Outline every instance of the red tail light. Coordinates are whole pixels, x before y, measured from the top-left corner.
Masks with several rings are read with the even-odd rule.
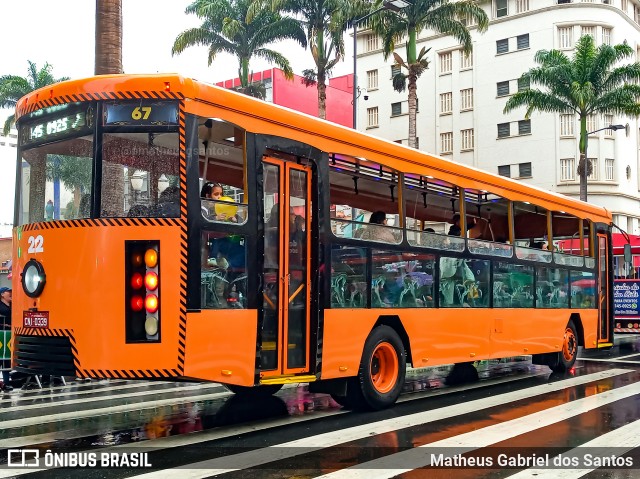
[[[158,283],[158,275],[154,272],[150,272],[145,275],[144,282],[146,288],[151,291],[155,291],[157,289]]]
[[[125,241],[125,248],[126,259],[125,272],[127,280],[126,311],[125,317],[126,327],[126,339],[127,343],[156,342],[160,341],[160,288],[159,241]]]
[[[141,288],[143,284],[143,278],[141,274],[139,273],[135,273],[132,275],[131,282],[131,287],[136,290]]]

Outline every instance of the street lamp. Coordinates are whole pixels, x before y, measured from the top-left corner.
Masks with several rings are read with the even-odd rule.
[[[584,163],[581,172],[580,170],[581,182],[585,188],[585,197],[580,199],[586,202],[587,200],[587,192],[588,166],[589,158],[588,160],[587,149],[588,141],[586,138],[585,140]],[[626,130],[627,126],[619,124],[617,125],[610,125],[593,131],[586,134],[587,137],[595,133],[605,130],[618,131],[616,130],[624,129]]]
[[[357,102],[360,92],[357,82],[357,26],[363,21],[384,10],[388,10],[396,12],[412,4],[408,1],[404,0],[387,0],[389,1],[384,1],[382,7],[379,8],[363,16],[352,21],[353,29],[353,97],[352,101],[353,107],[353,129],[357,129]]]

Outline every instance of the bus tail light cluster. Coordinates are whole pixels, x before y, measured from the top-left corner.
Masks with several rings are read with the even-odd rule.
[[[125,251],[126,293],[125,298],[126,342],[156,342],[160,340],[160,301],[159,294],[160,278],[159,255],[159,241],[125,241]]]

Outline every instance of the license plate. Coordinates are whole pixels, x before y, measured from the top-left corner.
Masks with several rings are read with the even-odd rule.
[[[36,328],[49,329],[49,311],[23,311],[23,327],[28,328]]]

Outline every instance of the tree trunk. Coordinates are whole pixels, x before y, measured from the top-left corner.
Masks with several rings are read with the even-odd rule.
[[[408,96],[409,124],[408,145],[412,148],[416,148],[416,140],[417,132],[416,134],[417,98],[417,76],[410,73],[408,77]]]
[[[326,91],[325,76],[320,77],[320,74],[318,77],[317,90],[318,88],[318,114],[319,118],[326,119]]]
[[[95,50],[95,74],[119,74],[123,73],[122,64],[122,0],[96,0]]]
[[[578,172],[580,176],[580,200],[587,202],[587,180],[589,172],[589,167],[587,157],[587,148],[588,136],[586,126],[586,122],[587,118],[586,115],[580,115],[580,142],[579,142],[580,158],[578,168]]]
[[[413,69],[417,61],[417,36],[415,28],[410,28],[406,46],[407,56],[407,64],[409,65],[408,80],[408,98],[409,122],[408,145],[412,148],[416,149],[416,138],[417,134],[416,130],[417,104],[417,75]]]

